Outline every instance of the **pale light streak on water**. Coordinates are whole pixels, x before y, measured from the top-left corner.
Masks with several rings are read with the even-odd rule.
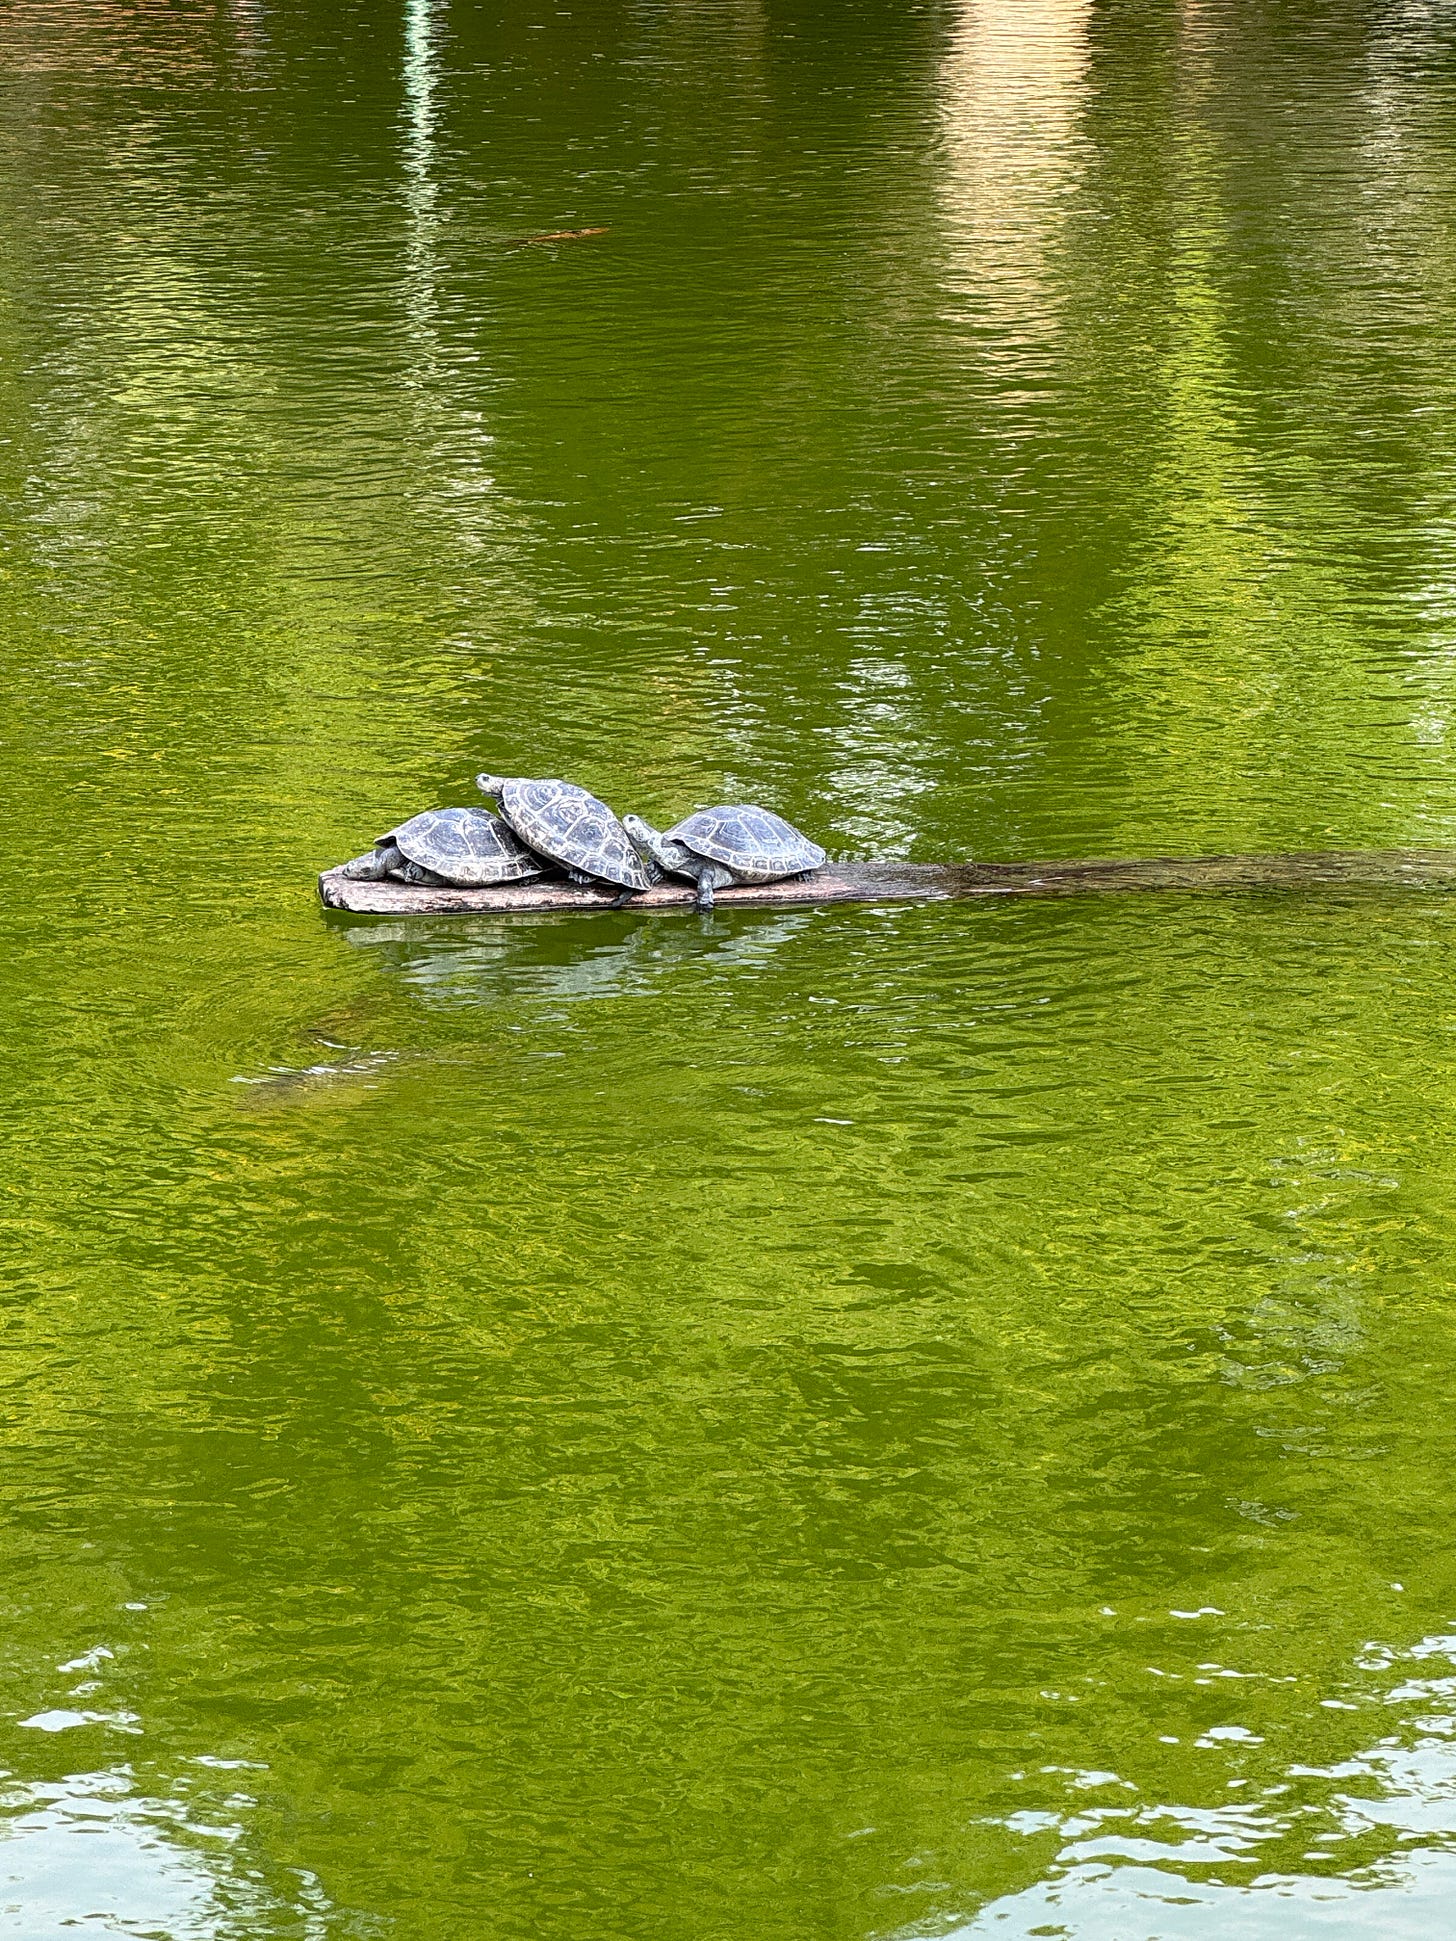
[[[433,97],[436,83],[435,28],[432,0],[410,0],[406,10],[406,49],[404,67],[407,121],[405,154],[406,200],[410,230],[408,249],[409,275],[408,302],[412,336],[425,340],[430,336],[436,308],[434,242],[439,219],[434,146],[435,120]]]
[[[1091,0],[963,0],[944,60],[940,84],[944,125],[945,164],[941,177],[948,246],[947,286],[962,301],[953,313],[980,335],[982,353],[1009,362],[1025,359],[1028,349],[1046,354],[1055,326],[1057,286],[1050,258],[1061,240],[1067,206],[1089,152],[1081,117],[1086,104]],[[1019,395],[1012,381],[1000,393],[1013,409]],[[1035,370],[1023,367],[1023,383],[1035,383]]]

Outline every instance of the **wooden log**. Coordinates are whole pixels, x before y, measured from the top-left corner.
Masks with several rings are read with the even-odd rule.
[[[842,902],[868,903],[1146,891],[1281,890],[1333,885],[1379,888],[1456,888],[1456,850],[1398,850],[1188,858],[1113,859],[1013,864],[977,863],[946,865],[893,862],[830,864],[805,876],[762,886],[735,886],[715,893],[721,908],[771,907]],[[426,888],[391,882],[357,882],[332,869],[318,878],[319,895],[326,908],[379,916],[599,911],[611,906],[612,891],[578,888],[556,879],[476,889]],[[631,911],[691,910],[693,887],[668,879],[631,900]]]

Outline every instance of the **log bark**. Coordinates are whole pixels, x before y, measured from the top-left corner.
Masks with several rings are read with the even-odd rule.
[[[1101,859],[1034,863],[917,864],[897,862],[830,864],[803,877],[763,886],[737,886],[716,892],[722,908],[786,906],[841,902],[885,902],[1157,891],[1284,890],[1330,885],[1435,889],[1456,887],[1456,851],[1402,849],[1192,858]],[[333,869],[318,877],[320,899],[328,909],[380,916],[599,911],[611,905],[612,891],[576,888],[558,879],[477,889],[425,888],[390,882],[355,882]],[[635,911],[684,910],[694,906],[692,886],[669,880],[636,897],[628,907]]]

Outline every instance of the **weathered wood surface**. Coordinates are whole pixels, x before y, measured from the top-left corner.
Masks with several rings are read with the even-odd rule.
[[[924,901],[979,897],[1036,896],[1139,891],[1278,890],[1327,885],[1426,889],[1456,887],[1456,850],[1390,850],[1249,856],[1070,861],[1018,864],[919,865],[899,862],[830,864],[803,877],[757,887],[739,886],[716,892],[721,907],[773,907],[840,902]],[[479,889],[425,888],[390,882],[358,882],[343,878],[336,868],[319,876],[319,895],[327,908],[373,915],[490,914],[601,910],[611,905],[612,892],[577,888],[558,879]],[[691,909],[695,894],[688,884],[666,881],[631,900],[634,912]]]

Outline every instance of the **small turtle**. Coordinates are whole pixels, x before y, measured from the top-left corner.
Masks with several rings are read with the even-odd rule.
[[[623,824],[639,850],[665,872],[689,878],[697,884],[697,908],[712,910],[714,890],[734,884],[763,884],[817,869],[825,862],[827,853],[774,813],[748,804],[701,809],[661,834],[639,817],[629,814]]]
[[[546,232],[508,239],[504,247],[520,247],[596,237],[608,233],[610,226],[595,226]]]
[[[341,874],[353,880],[398,880],[421,886],[481,887],[540,876],[549,865],[525,846],[503,819],[479,807],[426,810],[378,838],[373,850],[341,866]]]
[[[591,888],[607,884],[621,889],[616,908],[660,879],[656,864],[640,855],[614,811],[584,788],[559,779],[506,778],[481,773],[476,784],[497,801],[502,817],[529,848],[563,865],[571,882]]]

